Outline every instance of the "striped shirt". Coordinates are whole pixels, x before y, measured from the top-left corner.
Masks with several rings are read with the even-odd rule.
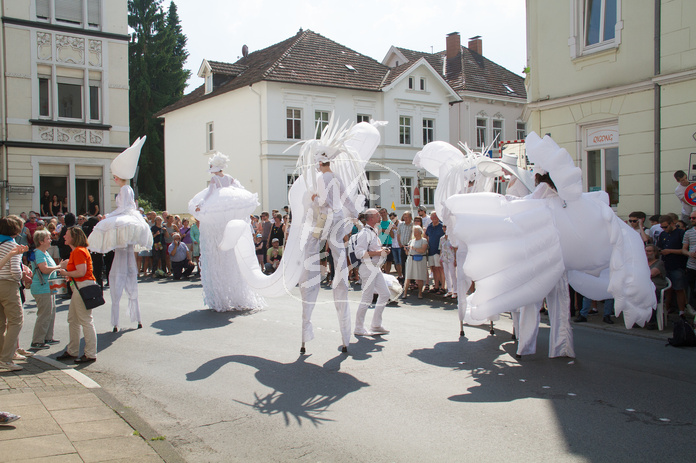
[[[12,257],[9,262],[0,269],[0,280],[10,280],[18,282],[21,280],[22,272],[22,267],[21,263],[22,255],[19,254]],[[18,245],[13,241],[7,241],[0,244],[0,260],[9,254],[9,252]]]

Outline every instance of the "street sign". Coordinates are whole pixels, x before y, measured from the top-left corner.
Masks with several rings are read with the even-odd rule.
[[[684,193],[684,198],[687,203],[693,206],[696,206],[696,183],[691,183],[686,189]]]
[[[420,187],[425,188],[436,188],[438,184],[439,179],[437,178],[427,178],[420,180]]]

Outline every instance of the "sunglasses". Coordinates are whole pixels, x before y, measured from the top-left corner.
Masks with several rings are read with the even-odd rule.
[[[631,223],[635,223],[639,221],[636,219],[629,219],[630,224]]]

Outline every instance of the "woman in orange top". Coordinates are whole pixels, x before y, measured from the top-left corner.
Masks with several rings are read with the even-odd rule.
[[[97,339],[91,310],[87,310],[81,297],[78,289],[90,285],[97,285],[92,271],[93,267],[86,236],[80,228],[70,227],[64,237],[66,244],[72,249],[69,260],[60,262],[62,269],[58,271],[61,276],[70,277],[73,290],[68,312],[69,334],[69,343],[64,353],[57,357],[58,360],[73,360],[77,363],[87,363],[96,361],[97,347]],[[84,355],[78,358],[79,354],[80,334],[80,326],[84,331],[85,342]]]

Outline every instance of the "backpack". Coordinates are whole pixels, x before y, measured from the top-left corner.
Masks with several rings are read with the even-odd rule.
[[[352,268],[358,268],[362,263],[361,259],[358,259],[355,253],[355,246],[357,242],[357,238],[360,232],[352,235],[349,239],[349,257]]]
[[[673,333],[673,337],[668,338],[668,344],[677,347],[691,347],[696,346],[696,334],[694,330],[686,320],[679,318],[674,324]]]

